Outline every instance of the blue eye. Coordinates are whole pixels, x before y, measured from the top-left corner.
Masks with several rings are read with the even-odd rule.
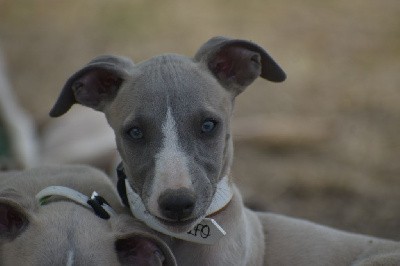
[[[204,133],[209,133],[213,131],[217,124],[217,122],[215,120],[211,119],[206,119],[203,123],[201,127],[201,132]]]
[[[137,140],[138,139],[142,139],[144,135],[142,130],[138,127],[134,127],[130,129],[128,133],[130,136],[132,138]]]

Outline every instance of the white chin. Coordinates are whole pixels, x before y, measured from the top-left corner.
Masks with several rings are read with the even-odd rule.
[[[156,218],[160,223],[164,225],[165,228],[172,232],[177,233],[182,233],[190,231],[201,219],[202,218],[196,219],[192,219],[184,221],[173,221],[160,218],[156,217]]]

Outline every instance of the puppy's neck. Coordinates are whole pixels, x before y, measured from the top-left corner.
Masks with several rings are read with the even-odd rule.
[[[228,206],[233,196],[232,184],[230,182],[228,176],[224,176],[218,183],[211,203],[205,215],[192,223],[193,227],[189,227],[189,231],[176,232],[166,226],[155,217],[151,215],[144,205],[140,196],[132,188],[127,179],[123,169],[122,163],[117,169],[119,179],[118,184],[118,190],[123,201],[126,205],[130,207],[132,214],[151,228],[164,234],[180,239],[200,244],[213,244],[226,235],[225,230],[212,218],[207,217],[216,215]]]

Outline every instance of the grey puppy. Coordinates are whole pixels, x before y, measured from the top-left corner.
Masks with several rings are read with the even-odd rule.
[[[233,183],[230,173],[233,151],[230,122],[236,97],[259,76],[272,82],[280,82],[286,79],[285,73],[263,48],[251,42],[223,37],[215,37],[204,43],[193,58],[172,54],[160,55],[135,65],[130,59],[117,56],[99,56],[69,78],[49,115],[55,117],[63,115],[75,102],[105,113],[108,123],[114,130],[117,146],[123,162],[120,172],[124,172],[126,179],[125,183],[119,183],[121,197],[131,208],[133,214],[154,229],[173,237],[172,248],[179,265],[347,265],[352,263],[400,261],[400,245],[395,242],[342,232],[308,222],[268,213],[256,213],[244,207],[240,193]]]
[[[106,175],[96,169],[85,166],[54,166],[14,172],[0,172],[0,265],[99,265],[176,265],[172,252],[164,242],[152,231],[126,213],[119,200],[114,187]],[[106,198],[116,213],[107,220],[96,216],[93,210],[65,198],[57,197],[43,206],[35,197],[36,193],[49,186],[64,186],[88,195],[94,190]]]

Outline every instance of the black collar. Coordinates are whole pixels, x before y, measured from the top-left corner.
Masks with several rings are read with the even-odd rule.
[[[124,171],[123,162],[120,162],[116,169],[117,174],[118,178],[117,185],[117,190],[120,197],[123,203],[126,207],[129,207],[129,203],[128,198],[126,192],[126,188],[125,181],[127,177]]]

